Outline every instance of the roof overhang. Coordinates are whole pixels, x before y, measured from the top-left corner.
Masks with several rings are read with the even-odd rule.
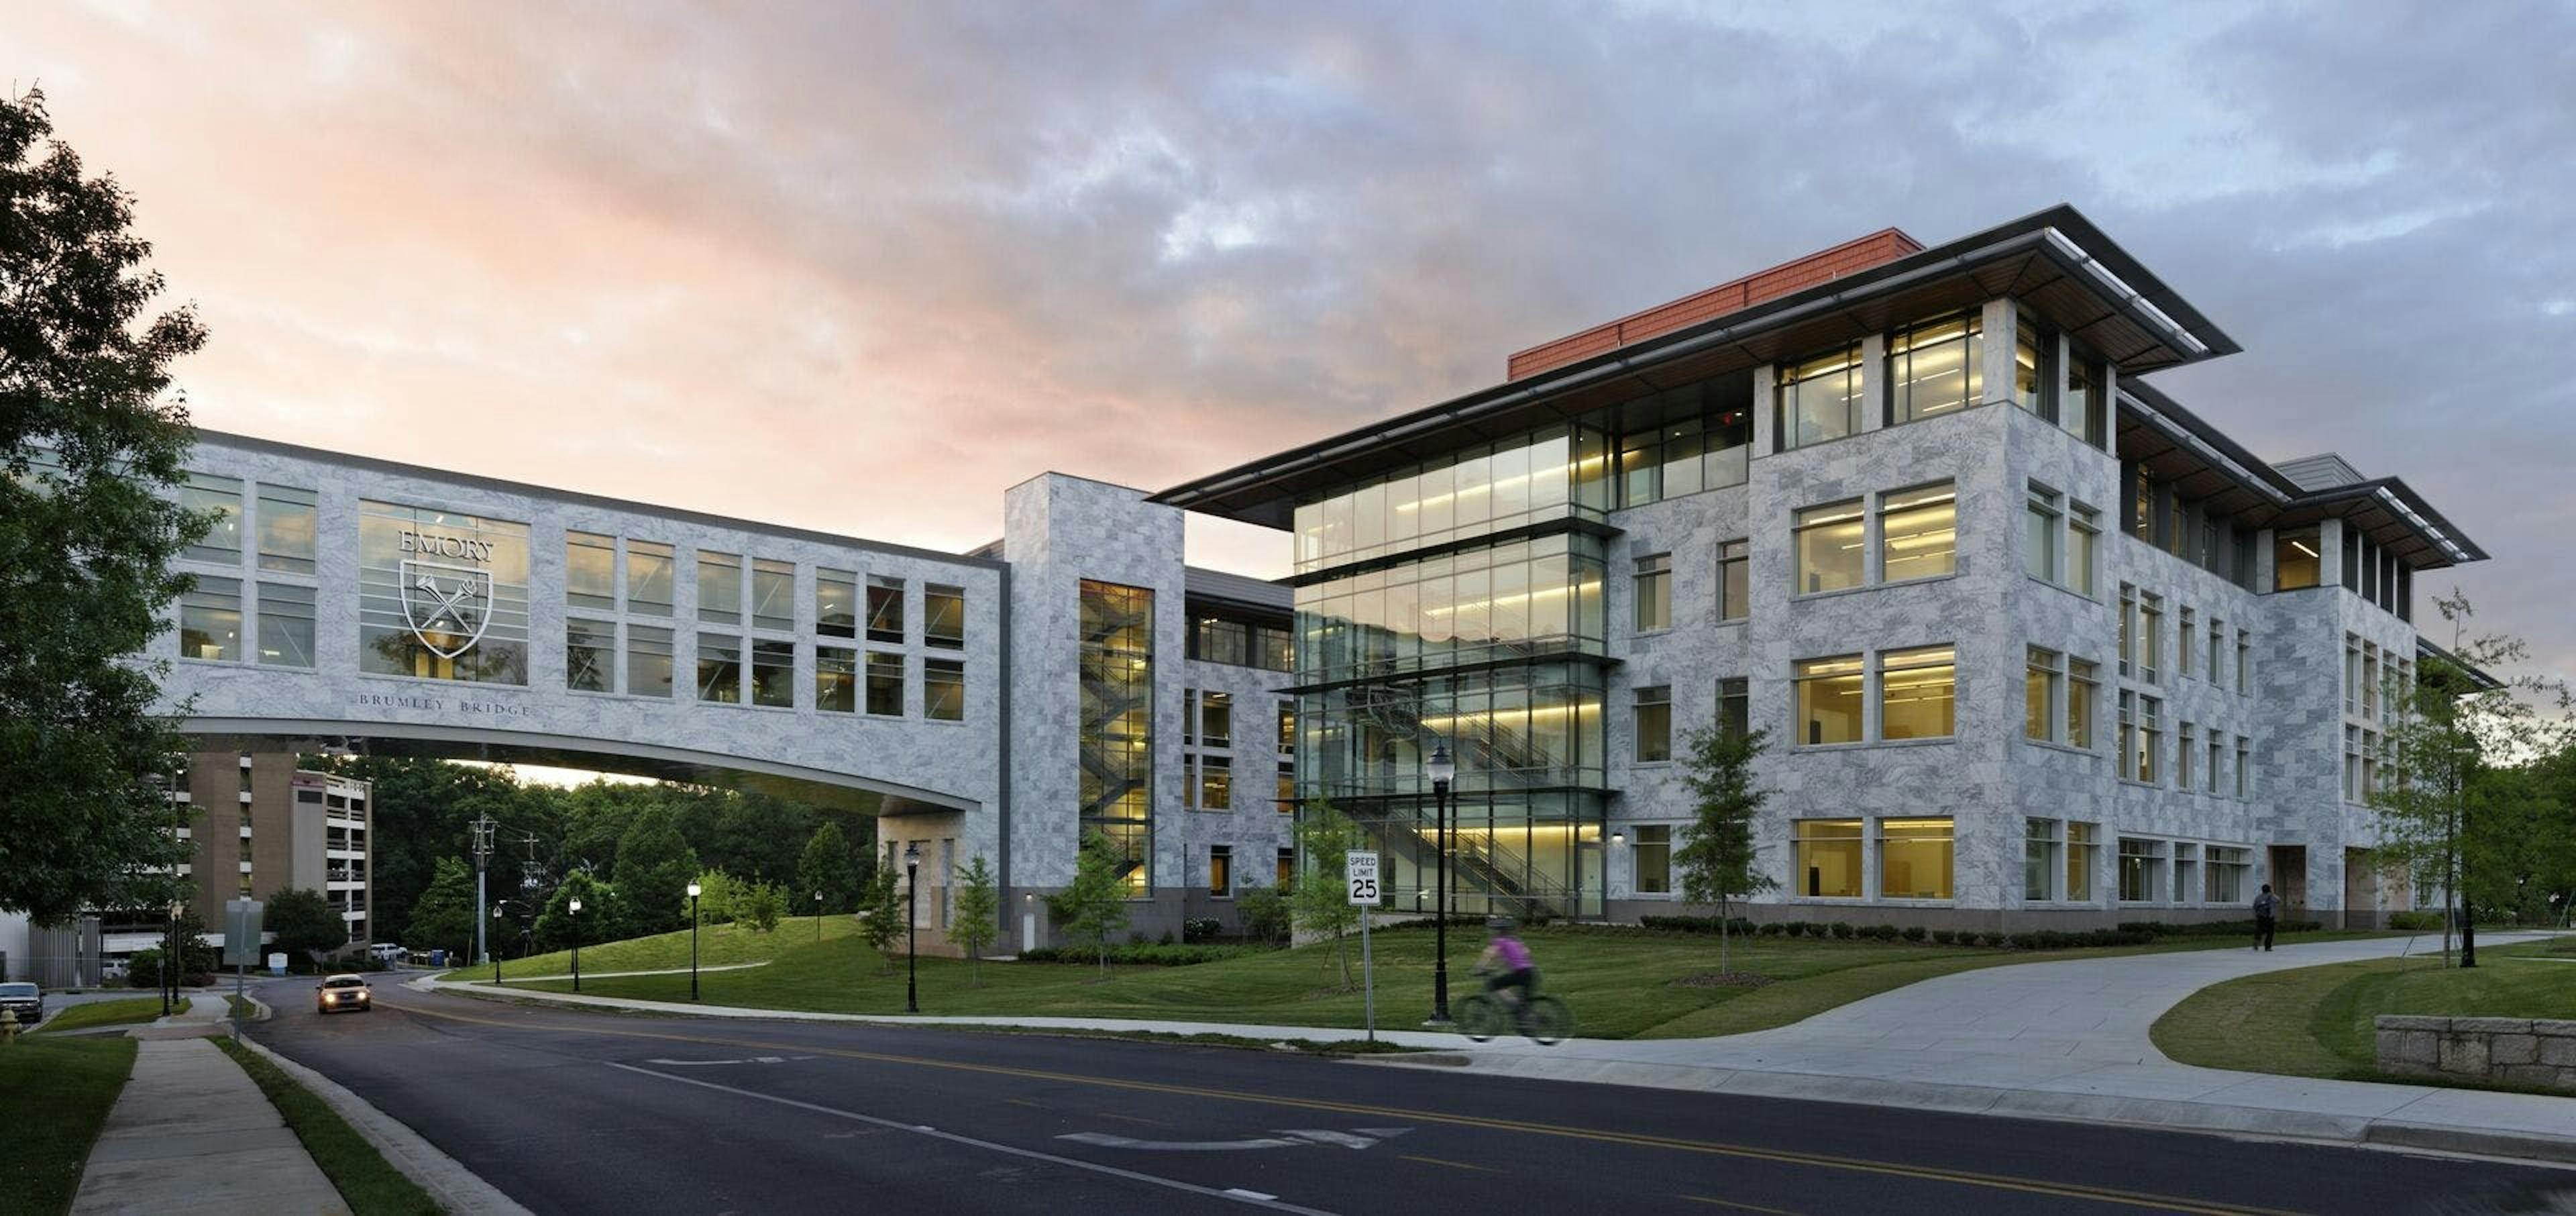
[[[1800,356],[1939,312],[2011,296],[2130,375],[2236,352],[2240,347],[2070,206],[2061,206],[1657,337],[1374,423],[1165,490],[1150,501],[1277,528],[1289,528],[1296,503],[1338,487],[1477,442],[1508,436],[1707,377]]]

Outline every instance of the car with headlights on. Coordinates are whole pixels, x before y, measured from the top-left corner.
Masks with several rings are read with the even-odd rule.
[[[321,1014],[348,1011],[372,1011],[372,992],[365,978],[356,974],[340,974],[328,977],[316,986],[316,1011]]]

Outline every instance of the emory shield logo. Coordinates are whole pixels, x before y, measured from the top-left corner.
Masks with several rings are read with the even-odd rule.
[[[493,586],[490,571],[415,560],[400,562],[401,594],[406,620],[421,643],[441,658],[453,659],[474,647],[489,626]]]

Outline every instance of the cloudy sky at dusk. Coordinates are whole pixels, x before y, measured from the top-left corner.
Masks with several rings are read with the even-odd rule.
[[[2076,204],[2240,341],[2248,352],[2155,381],[2266,457],[2337,449],[2366,473],[2402,475],[2495,556],[2457,574],[2489,625],[2528,635],[2556,669],[2576,675],[2576,563],[2564,555],[2576,465],[2576,5],[2003,5],[1969,17],[1948,6],[1414,4],[1195,6],[476,4],[225,5],[0,1],[0,77],[44,86],[60,135],[131,188],[175,298],[199,304],[213,341],[180,369],[200,424],[227,431],[820,529],[958,549],[998,535],[1002,489],[1049,468],[1153,489],[1500,379],[1506,352],[1890,224],[1933,243],[2064,200]],[[1255,574],[1285,569],[1284,537],[1198,521],[1193,557]]]

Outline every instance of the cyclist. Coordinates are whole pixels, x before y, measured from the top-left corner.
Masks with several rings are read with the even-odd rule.
[[[1499,996],[1507,990],[1518,989],[1509,998],[1514,1011],[1515,1021],[1525,1026],[1529,1000],[1536,995],[1537,974],[1530,951],[1515,935],[1513,920],[1496,915],[1488,920],[1489,942],[1475,969],[1480,973],[1490,973],[1485,990]]]

